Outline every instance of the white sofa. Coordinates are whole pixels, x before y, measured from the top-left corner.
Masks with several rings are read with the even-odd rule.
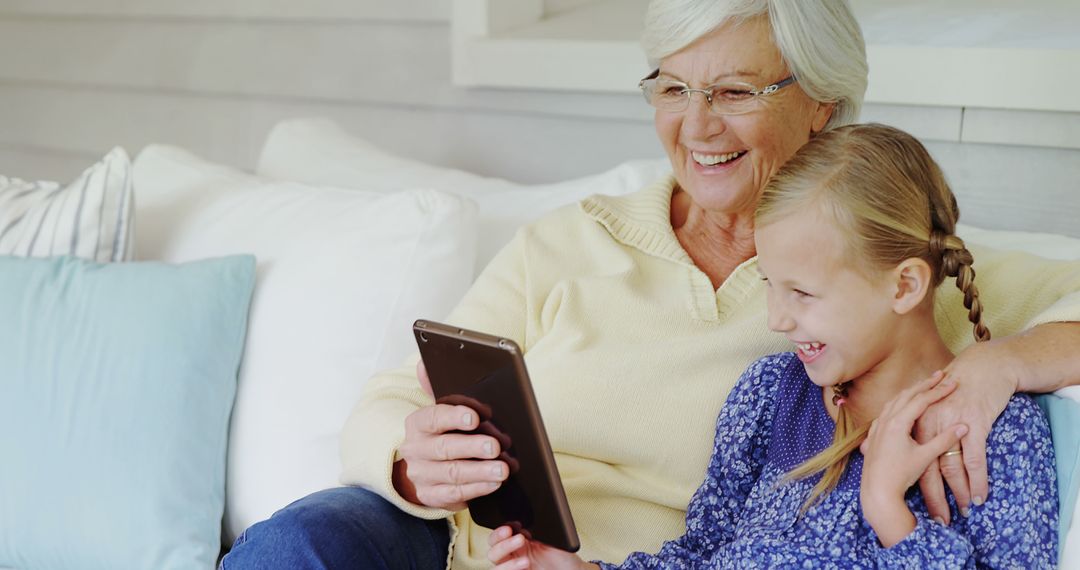
[[[230,428],[222,540],[227,545],[241,530],[301,496],[339,483],[338,433],[369,376],[379,369],[399,365],[414,349],[409,325],[417,318],[443,319],[490,258],[520,226],[553,209],[595,193],[620,194],[635,190],[670,171],[665,159],[629,162],[597,175],[555,184],[526,186],[420,163],[384,152],[322,119],[304,119],[279,123],[266,141],[255,174],[208,162],[180,148],[155,145],[142,150],[133,165],[135,259],[176,263],[240,253],[257,256],[257,281]],[[968,238],[991,245],[1022,248],[1051,257],[1080,259],[1080,240],[1050,235],[963,229]],[[1080,565],[1080,532],[1074,524],[1064,562]]]
[[[443,319],[482,268],[519,226],[555,208],[594,193],[623,193],[642,186],[667,171],[664,160],[628,163],[603,174],[559,184],[529,187],[425,165],[388,155],[320,119],[283,122],[269,136],[255,176],[207,162],[178,147],[149,146],[133,162],[136,197],[136,259],[178,262],[238,253],[254,253],[259,261],[259,274],[230,434],[225,540],[231,540],[246,527],[300,496],[337,484],[340,466],[337,435],[368,377],[380,369],[399,366],[415,348],[410,326],[416,318]]]

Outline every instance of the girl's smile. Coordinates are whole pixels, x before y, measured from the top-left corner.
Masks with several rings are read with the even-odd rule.
[[[818,359],[824,352],[827,346],[819,342],[805,342],[793,341],[797,347],[796,354],[797,356],[806,366]]]

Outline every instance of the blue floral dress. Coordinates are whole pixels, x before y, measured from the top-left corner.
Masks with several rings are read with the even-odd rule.
[[[863,456],[855,451],[839,486],[800,517],[800,510],[818,477],[792,482],[782,480],[790,470],[830,445],[835,425],[824,405],[821,390],[810,381],[801,362],[791,352],[761,358],[744,372],[719,415],[714,449],[705,480],[688,505],[685,535],[664,544],[658,554],[633,553],[619,566],[600,563],[604,569],[623,568],[798,568],[802,569],[895,568],[1054,568],[1057,554],[1058,501],[1053,451],[1048,422],[1037,405],[1026,395],[1014,396],[993,427],[986,445],[991,493],[982,506],[972,506],[969,517],[961,517],[950,494],[953,523],[947,527],[931,520],[917,486],[905,498],[918,523],[914,532],[892,548],[883,548],[862,515],[858,498]]]

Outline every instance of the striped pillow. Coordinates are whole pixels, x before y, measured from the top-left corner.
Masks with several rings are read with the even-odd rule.
[[[87,169],[77,180],[65,187],[53,182],[31,182],[0,176],[0,254],[27,257],[73,256],[99,262],[113,262],[130,260],[133,254],[132,239],[132,191],[130,158],[119,146],[109,152],[101,161]]]

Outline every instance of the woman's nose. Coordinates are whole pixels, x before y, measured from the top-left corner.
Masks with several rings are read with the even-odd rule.
[[[703,93],[694,91],[689,94],[690,99],[687,109],[683,111],[682,128],[684,137],[699,140],[706,140],[726,130],[726,124],[723,117],[712,113],[710,109],[710,103]]]

